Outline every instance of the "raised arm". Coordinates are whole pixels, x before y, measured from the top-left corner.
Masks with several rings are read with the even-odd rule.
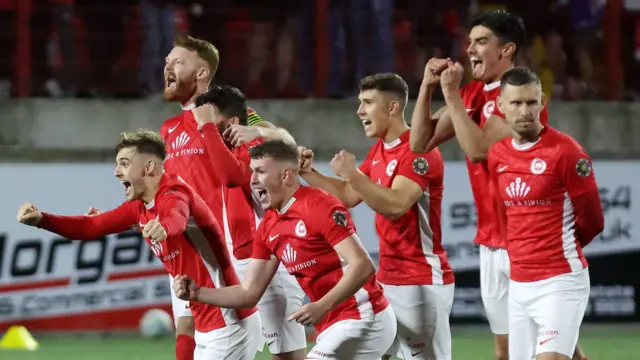
[[[206,123],[201,127],[201,131],[204,138],[204,143],[207,150],[207,154],[213,166],[210,170],[215,176],[219,177],[222,183],[229,187],[235,187],[244,185],[249,183],[251,173],[248,165],[240,161],[226,145],[217,127],[214,123]]]
[[[463,151],[473,163],[481,162],[486,160],[489,148],[497,141],[510,135],[511,131],[504,119],[492,114],[482,128],[470,118],[460,93],[459,89],[464,70],[458,62],[443,72],[441,80],[443,92],[448,109],[447,112],[451,119],[456,137]]]
[[[41,212],[41,218],[36,222],[30,224],[57,234],[69,239],[76,240],[93,240],[109,234],[117,233],[128,230],[131,226],[136,224],[138,220],[138,210],[139,202],[126,202],[114,209],[97,215],[89,216],[85,215],[77,216],[64,216]],[[39,211],[35,207],[35,211]]]
[[[440,74],[447,66],[449,59],[438,59],[432,58],[426,65],[423,79],[412,116],[411,123],[410,145],[413,152],[419,153],[423,153],[429,150],[428,147],[431,143],[432,148],[437,146],[454,136],[453,127],[450,121],[439,121],[446,112],[446,107],[439,109],[435,114],[431,115],[431,101],[432,95],[440,82]]]

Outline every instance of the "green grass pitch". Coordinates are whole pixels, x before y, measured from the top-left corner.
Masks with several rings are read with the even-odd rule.
[[[5,360],[137,360],[174,360],[173,349],[174,343],[172,339],[152,340],[137,338],[109,337],[103,338],[89,337],[87,338],[66,338],[62,339],[46,338],[40,339],[40,349],[34,352],[24,351],[0,350],[0,359]],[[599,360],[611,360],[640,359],[640,326],[590,325],[584,327],[581,333],[580,342],[590,359]],[[453,360],[493,360],[492,352],[492,337],[485,327],[476,328],[453,328]],[[263,353],[255,358],[261,360],[271,359],[268,353]]]

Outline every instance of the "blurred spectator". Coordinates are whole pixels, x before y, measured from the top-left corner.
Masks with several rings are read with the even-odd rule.
[[[393,60],[394,49],[393,28],[394,0],[330,0],[329,30],[330,54],[330,74],[328,89],[330,97],[344,97],[344,86],[346,81],[350,92],[356,88],[359,80],[370,72],[380,73],[394,71]],[[353,53],[353,78],[347,75],[347,49],[350,43]]]
[[[163,73],[165,58],[172,49],[175,30],[174,19],[175,15],[174,10],[174,1],[168,0],[141,0],[140,5],[140,15],[142,30],[142,38],[143,42],[141,58],[140,73],[140,81],[143,90],[143,94],[150,95],[155,95],[160,94],[164,84]]]
[[[74,23],[74,0],[42,0],[37,3],[33,13],[32,22],[34,30],[32,36],[32,52],[34,60],[32,64],[34,71],[33,76],[38,87],[42,86],[41,90],[47,95],[53,97],[74,96],[76,92],[78,74],[77,70],[76,43]]]
[[[15,21],[14,0],[0,0],[0,43],[3,44],[0,48],[0,100],[5,99],[10,96],[11,88],[11,81],[13,62],[13,56],[15,45]]]

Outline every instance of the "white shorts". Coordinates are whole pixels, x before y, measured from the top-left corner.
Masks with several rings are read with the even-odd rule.
[[[485,312],[493,334],[501,335],[505,335],[509,333],[508,302],[510,277],[510,263],[508,254],[506,249],[496,248],[491,248],[486,246],[480,245],[480,278],[481,296],[483,301]]]
[[[408,285],[404,286],[384,285],[384,294],[391,303],[398,322],[396,339],[386,354],[404,359],[433,359],[444,360],[451,359],[451,335],[449,321],[454,296],[455,284],[446,285]]]
[[[178,318],[183,317],[192,317],[191,311],[189,307],[189,302],[180,299],[176,297],[175,293],[173,290],[173,284],[174,278],[169,274],[170,287],[171,291],[171,298],[173,314],[174,322],[177,328]]]
[[[391,345],[396,334],[397,322],[392,308],[389,305],[386,309],[368,319],[352,320],[344,320],[335,323],[320,333],[316,340],[316,344],[308,354],[307,359],[340,360],[365,360],[380,359]]]
[[[281,354],[307,348],[306,332],[304,326],[294,321],[286,321],[289,316],[303,305],[305,294],[294,277],[287,272],[281,263],[278,270],[258,304],[258,308],[262,322],[262,332],[264,340],[259,346],[261,352],[266,342],[271,354]],[[233,263],[240,280],[244,278],[245,271],[250,259],[236,260]]]
[[[194,339],[196,343],[196,348],[194,354],[194,360],[253,360],[256,356],[258,344],[261,338],[261,325],[259,313],[255,313],[246,318],[231,325],[207,333],[195,332]]]
[[[509,303],[509,359],[531,359],[539,354],[552,352],[572,357],[578,340],[580,326],[583,319],[589,298],[590,284],[588,268],[579,271],[553,277],[548,279],[526,283],[511,281]]]

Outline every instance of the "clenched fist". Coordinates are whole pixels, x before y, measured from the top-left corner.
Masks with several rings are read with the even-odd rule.
[[[352,154],[344,150],[343,150],[336,154],[330,163],[330,167],[335,174],[341,177],[346,180],[356,170],[355,163],[355,156]]]
[[[449,58],[445,59],[435,58],[431,58],[425,66],[422,84],[428,86],[429,88],[433,88],[437,87],[440,83],[440,77],[443,71],[447,69],[449,65],[453,64]]]
[[[236,147],[241,145],[252,141],[262,136],[261,128],[257,126],[246,126],[234,124],[230,126],[224,131],[223,136],[232,146]]]
[[[174,279],[173,286],[173,290],[176,296],[180,299],[186,301],[193,301],[197,300],[197,295],[199,287],[195,283],[192,279],[185,275],[177,275]]]
[[[450,64],[447,69],[442,72],[441,77],[441,82],[443,93],[448,91],[453,92],[459,92],[460,87],[464,74],[464,69],[460,63],[456,62],[455,64]]]
[[[157,241],[163,241],[167,239],[167,233],[164,227],[157,220],[153,219],[148,222],[143,228],[142,235],[146,238]]]
[[[17,221],[24,224],[32,226],[38,225],[42,218],[42,214],[38,208],[34,204],[30,203],[24,203],[18,210],[17,217]]]
[[[314,156],[314,154],[312,150],[301,146],[298,146],[298,151],[300,158],[300,167],[299,172],[302,173],[306,173],[311,172],[312,168],[312,163]]]
[[[200,129],[204,124],[209,123],[216,123],[216,118],[217,118],[214,107],[210,104],[204,104],[200,106],[193,109],[192,112],[197,123]]]

